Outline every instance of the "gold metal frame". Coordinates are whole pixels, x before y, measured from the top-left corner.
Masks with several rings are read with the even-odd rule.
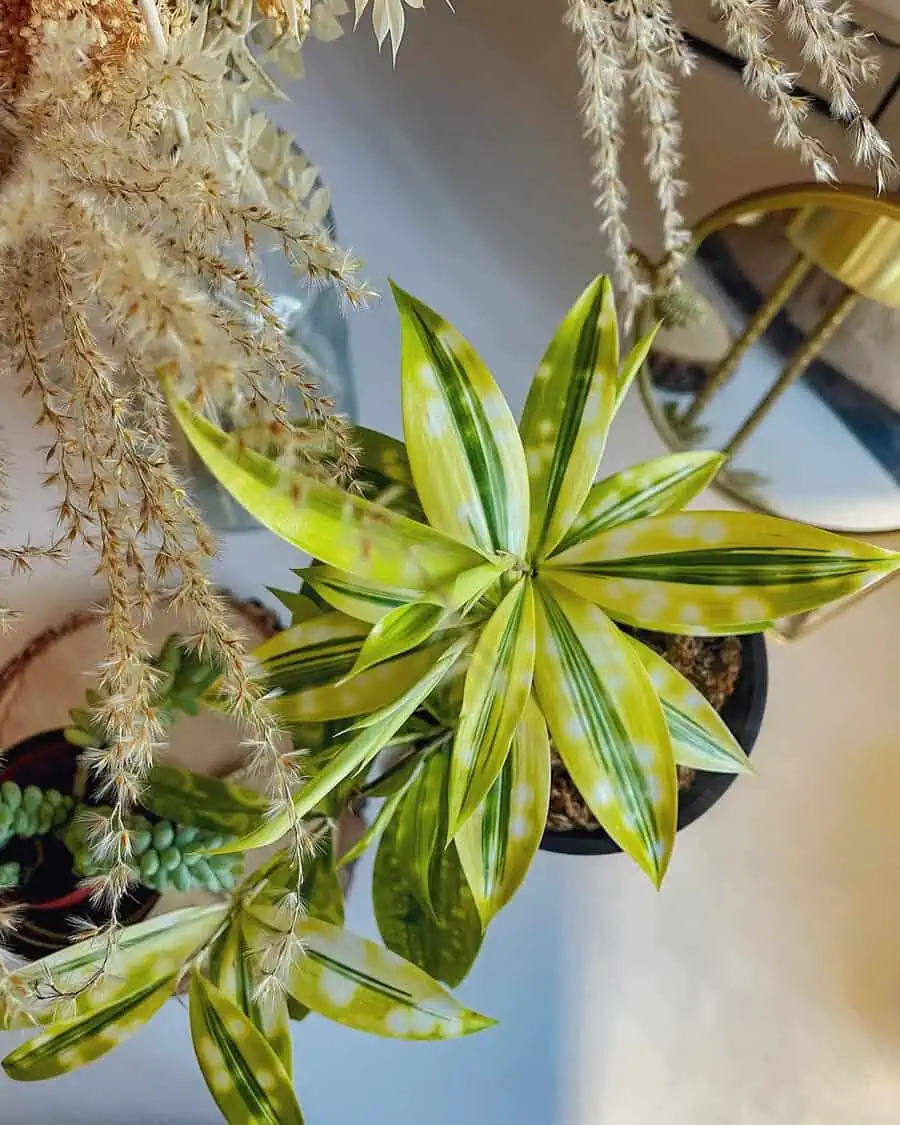
[[[799,253],[720,364],[715,387],[710,384],[696,395],[684,417],[694,419],[714,392],[736,368],[744,352],[761,336],[793,290],[812,268],[820,268],[846,284],[847,291],[781,373],[778,380],[729,443],[731,453],[737,449],[774,404],[782,390],[800,374],[814,354],[820,349],[862,295],[900,308],[900,249],[900,202],[897,196],[877,197],[866,187],[799,184],[759,191],[728,203],[701,220],[693,230],[687,256],[690,260],[705,239],[728,226],[780,211],[797,211],[801,221],[797,237],[792,239]],[[644,364],[638,380],[644,405],[658,433],[673,451],[689,448],[688,442],[674,429],[655,396],[648,365]],[[871,587],[832,606],[777,624],[774,631],[784,639],[794,639],[839,613],[875,589]],[[828,213],[842,210],[863,220],[852,244],[846,239],[836,253],[820,236],[823,225],[832,242],[838,227],[827,222]],[[783,515],[749,495],[726,479],[711,485],[745,508],[768,514]],[[846,531],[888,547],[900,547],[900,528],[870,532]],[[638,313],[642,330],[649,328],[654,313],[649,305]],[[884,237],[885,228],[896,234],[897,242],[888,245]],[[823,224],[817,221],[822,213],[827,217]]]

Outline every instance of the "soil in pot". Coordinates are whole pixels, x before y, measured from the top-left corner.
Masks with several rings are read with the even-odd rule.
[[[764,645],[762,637],[692,637],[639,630],[627,630],[665,657],[678,671],[685,675],[723,717],[746,751],[750,749],[761,719],[766,687]],[[548,850],[598,852],[612,852],[620,850],[596,821],[555,750],[552,757],[551,791],[546,830],[542,847]],[[679,829],[701,814],[721,795],[733,780],[733,774],[699,774],[685,767],[678,767],[680,800]],[[734,712],[739,712],[740,724],[733,723]]]
[[[4,897],[23,905],[24,909],[20,923],[4,942],[14,952],[31,959],[71,945],[73,917],[100,926],[105,920],[104,912],[90,903],[88,891],[78,885],[80,880],[72,868],[72,856],[54,834],[30,839],[13,839],[0,852],[0,862],[14,861],[20,864],[24,877],[24,883]],[[60,729],[29,737],[4,753],[5,766],[0,774],[0,782],[13,781],[22,788],[34,785],[91,802],[90,792],[82,798],[77,792],[77,749],[65,740]],[[120,912],[123,923],[138,922],[149,913],[159,896],[148,888],[136,887],[124,901]]]

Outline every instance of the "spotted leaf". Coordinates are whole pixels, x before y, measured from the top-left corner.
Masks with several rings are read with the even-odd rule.
[[[402,441],[379,432],[356,424],[352,430],[352,439],[358,451],[359,464],[364,468],[378,473],[386,479],[414,488],[412,471],[406,449]]]
[[[263,1035],[240,1007],[211,982],[195,971],[192,978],[189,1002],[190,1029],[196,1057],[209,1090],[226,1121],[248,1125],[303,1125],[303,1116],[292,1087],[291,1081],[276,1053]]]
[[[797,523],[769,516],[735,512],[694,511],[660,516],[604,531],[549,560],[545,568],[558,581],[604,609],[614,619],[634,626],[693,635],[712,635],[759,632],[775,619],[802,613],[859,590],[899,568],[900,554]]]
[[[403,418],[407,452],[420,502],[432,526],[486,554],[511,553],[521,555],[525,549],[528,514],[528,483],[523,451],[513,416],[492,376],[466,340],[432,310],[395,286],[393,293],[400,315],[402,339],[401,377]]]
[[[211,938],[227,916],[228,904],[216,904],[211,906],[186,908],[159,915],[124,929],[108,961],[108,945],[104,938],[87,938],[15,969],[11,983],[15,989],[33,991],[49,979],[64,981],[68,990],[82,990],[74,1003],[74,1015],[80,1018],[128,994],[137,979],[143,984],[158,983],[178,973],[185,961]],[[49,1002],[44,1009],[36,1013],[37,1022],[45,1023],[64,1012],[72,1015],[72,1007],[67,1003],[58,1010]],[[9,1012],[0,1021],[0,1028],[31,1027],[32,1018],[18,1017]],[[105,964],[108,971],[100,972]]]
[[[660,703],[647,674],[627,639],[600,609],[549,582],[538,583],[536,690],[553,742],[576,786],[600,824],[658,885],[665,874],[675,837],[677,793],[673,752]]]
[[[347,777],[363,769],[392,738],[448,672],[464,650],[467,642],[463,639],[450,645],[436,658],[432,667],[418,682],[390,705],[365,718],[360,725],[349,732],[350,737],[324,768],[315,774],[294,796],[295,815],[304,816],[312,810]],[[276,842],[289,828],[292,819],[285,811],[265,817],[254,831],[211,850],[209,854],[223,854],[260,848]]]
[[[391,821],[384,831],[375,856],[372,885],[373,906],[379,931],[386,946],[395,953],[418,966],[433,977],[454,988],[465,978],[477,957],[483,939],[482,924],[455,845],[438,849],[433,855],[430,873],[431,911],[425,909],[413,887],[409,872],[408,856],[397,847],[396,822]]]
[[[696,769],[728,773],[753,772],[748,758],[721,717],[690,681],[652,649],[633,638],[628,638],[648,673],[654,688],[661,701],[677,764]]]
[[[304,946],[304,955],[297,959],[287,983],[288,990],[297,1002],[327,1018],[353,1028],[381,1036],[408,1039],[434,1039],[453,1038],[483,1030],[495,1022],[486,1017],[466,1009],[424,971],[388,950],[351,932],[307,917],[297,924],[294,931]],[[272,911],[262,908],[253,912],[258,920],[277,932],[283,924]]]
[[[341,489],[278,466],[275,462],[240,444],[194,410],[185,400],[170,396],[172,411],[195,451],[223,487],[263,525],[322,562],[373,581],[396,586],[429,587],[483,561],[479,553],[429,527]]]
[[[407,789],[396,814],[393,830],[396,851],[402,861],[407,882],[419,903],[434,917],[431,889],[431,874],[435,858],[443,849],[449,759],[447,753],[434,753],[422,765],[413,781]]]
[[[239,912],[214,949],[209,961],[210,977],[218,989],[233,1001],[272,1047],[289,1079],[292,1073],[292,1045],[289,1019],[285,997],[279,992],[263,997],[259,997],[260,976],[255,967],[253,932],[243,912]]]
[[[458,853],[482,921],[485,927],[509,901],[521,884],[538,849],[546,824],[550,790],[550,744],[544,719],[533,699],[529,699],[514,735],[509,753],[495,782],[475,812],[465,823],[455,837]]]
[[[254,791],[225,781],[169,766],[153,766],[149,772],[146,786],[142,793],[141,802],[144,807],[161,818],[215,832],[243,833],[249,830],[269,808],[267,799]]]
[[[587,495],[601,459],[615,400],[618,365],[618,336],[613,291],[607,277],[598,277],[589,285],[561,323],[542,360],[529,391],[520,426],[529,473],[531,503],[529,549],[532,555],[545,555],[555,547],[577,515]]]
[[[667,455],[633,466],[593,485],[581,510],[571,528],[553,554],[557,555],[613,527],[680,509],[702,492],[714,477],[725,457],[719,453],[685,452]]]
[[[530,691],[534,666],[534,601],[530,581],[521,581],[508,593],[481,632],[466,675],[461,714],[452,751],[449,791],[450,831],[451,837],[475,810],[493,784],[507,755],[512,737]]]
[[[130,990],[104,1005],[96,1007],[86,1015],[55,1023],[47,1030],[37,1035],[5,1057],[2,1066],[9,1077],[18,1081],[37,1081],[55,1077],[68,1073],[101,1057],[135,1032],[152,1017],[173,993],[176,977],[171,976],[137,984],[132,977]]]

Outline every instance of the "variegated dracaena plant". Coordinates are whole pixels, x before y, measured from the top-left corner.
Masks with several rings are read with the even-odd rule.
[[[175,992],[187,987],[191,1033],[198,1064],[211,1094],[229,1125],[302,1125],[303,1117],[293,1085],[291,1023],[312,1011],[350,1027],[386,1037],[432,1041],[466,1035],[490,1026],[493,1021],[463,1007],[426,972],[386,949],[343,929],[343,895],[331,851],[327,848],[303,871],[306,912],[287,934],[284,896],[297,888],[290,858],[281,851],[247,877],[226,902],[176,909],[125,929],[112,948],[102,936],[88,937],[67,948],[5,972],[0,979],[0,1030],[24,1029],[38,1032],[2,1060],[7,1076],[24,1082],[56,1077],[101,1057],[145,1024]],[[268,805],[250,790],[160,766],[148,786],[146,806],[186,825],[225,834],[245,831]],[[289,954],[276,989],[264,987],[272,956],[280,960],[285,949]]]
[[[612,288],[602,276],[591,283],[567,314],[540,362],[518,427],[490,372],[459,332],[422,303],[395,288],[402,329],[402,399],[405,445],[380,440],[408,511],[422,511],[422,520],[294,473],[217,428],[185,401],[172,401],[175,414],[195,449],[224,486],[262,523],[318,560],[305,580],[336,611],[304,620],[257,651],[270,685],[281,693],[271,704],[287,723],[343,719],[344,732],[294,798],[303,815],[337,787],[362,776],[378,753],[405,733],[423,707],[437,713],[451,700],[454,733],[434,766],[420,769],[409,832],[439,853],[454,839],[483,919],[488,920],[519,884],[540,839],[546,813],[550,738],[599,823],[658,886],[669,863],[676,830],[676,763],[722,771],[746,770],[746,758],[716,714],[679,674],[617,625],[706,636],[750,632],[854,592],[898,568],[900,555],[787,520],[727,511],[680,511],[715,475],[721,456],[694,452],[661,457],[595,482],[608,429],[651,343],[644,337],[621,361]],[[268,845],[287,825],[271,817],[233,846],[245,848]],[[427,898],[427,857],[422,864],[422,895]]]

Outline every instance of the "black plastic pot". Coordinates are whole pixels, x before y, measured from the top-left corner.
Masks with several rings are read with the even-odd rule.
[[[764,634],[752,634],[740,638],[742,649],[742,662],[735,689],[722,708],[720,715],[744,751],[749,755],[754,747],[765,711],[768,681],[768,664]],[[738,775],[698,771],[689,787],[679,794],[677,829],[681,831],[706,812],[722,797]],[[614,854],[622,850],[601,827],[594,830],[574,829],[569,831],[545,830],[540,846],[542,850],[571,854]]]
[[[26,907],[20,922],[4,943],[16,953],[33,960],[72,943],[72,917],[99,925],[106,921],[105,913],[90,903],[88,890],[79,886],[79,877],[73,872],[71,853],[54,835],[25,840],[13,839],[0,853],[0,859],[18,861],[28,875],[24,885],[2,896]],[[50,730],[23,740],[4,753],[4,767],[0,773],[0,783],[10,779],[24,788],[29,785],[56,789],[62,793],[92,803],[91,793],[83,797],[77,792],[78,760],[79,751],[65,739],[61,730]],[[158,892],[136,886],[121,904],[120,915],[124,924],[133,923],[145,918],[159,898]]]

